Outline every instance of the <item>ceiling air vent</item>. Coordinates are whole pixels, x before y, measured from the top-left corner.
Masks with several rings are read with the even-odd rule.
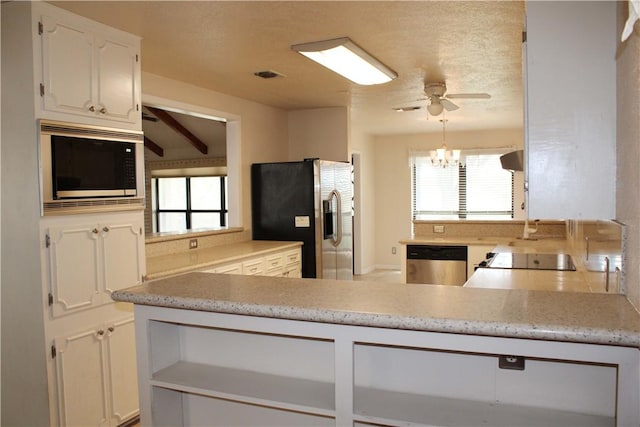
[[[264,79],[270,79],[280,77],[284,77],[284,75],[272,70],[265,70],[263,71],[259,71],[254,73],[254,75],[260,77]]]

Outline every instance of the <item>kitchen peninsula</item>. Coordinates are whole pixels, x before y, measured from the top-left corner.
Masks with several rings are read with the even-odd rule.
[[[395,425],[413,423],[440,425],[512,425],[516,421],[530,425],[638,425],[640,421],[640,316],[623,295],[482,289],[426,285],[391,287],[382,283],[336,281],[188,273],[113,293],[114,300],[135,303],[135,312],[142,423],[179,425],[251,423],[268,420],[281,425]]]

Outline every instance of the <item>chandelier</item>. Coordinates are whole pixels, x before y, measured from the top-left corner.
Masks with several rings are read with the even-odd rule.
[[[455,167],[460,164],[460,160],[461,150],[457,149],[452,150],[448,150],[446,145],[445,138],[445,127],[446,119],[441,119],[440,122],[442,122],[443,127],[442,140],[442,147],[438,149],[430,151],[431,162],[433,166],[445,168],[450,166]]]

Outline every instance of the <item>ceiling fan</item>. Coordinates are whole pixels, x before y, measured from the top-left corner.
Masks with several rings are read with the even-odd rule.
[[[439,116],[445,108],[448,111],[454,111],[460,108],[450,99],[488,99],[492,96],[486,93],[446,94],[446,84],[443,82],[439,82],[431,83],[425,82],[424,89],[425,96],[429,103],[426,108],[431,116]],[[412,107],[406,107],[396,108],[397,111],[411,111],[422,108],[414,106]]]

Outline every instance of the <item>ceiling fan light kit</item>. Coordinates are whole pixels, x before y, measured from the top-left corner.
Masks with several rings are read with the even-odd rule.
[[[428,112],[433,116],[437,116],[441,114],[442,113],[444,108],[442,103],[441,103],[439,99],[433,99],[429,105],[427,107]]]
[[[357,84],[364,85],[372,85],[386,83],[398,77],[397,73],[378,60],[356,44],[347,37],[293,45],[291,49],[337,73]]]
[[[444,110],[449,111],[454,111],[459,109],[459,106],[452,102],[451,99],[490,99],[491,95],[484,93],[446,94],[447,88],[445,82],[424,82],[424,94],[429,103],[426,108],[430,116],[439,116]],[[396,107],[395,111],[410,111],[410,107]]]

